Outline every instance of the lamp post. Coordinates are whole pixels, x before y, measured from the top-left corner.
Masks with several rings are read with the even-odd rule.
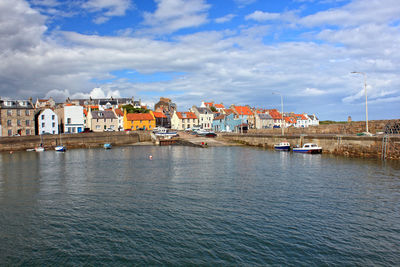
[[[282,121],[281,127],[282,131],[282,136],[284,136],[284,127],[283,129],[284,125],[284,120],[283,105],[283,98],[282,94],[281,94],[277,92],[273,92],[272,94],[276,94],[281,96],[281,105]]]
[[[366,78],[366,74],[364,72],[360,72],[354,71],[350,73],[355,74],[362,74],[364,78],[364,82],[365,98],[365,102],[366,118],[366,132],[369,133],[368,124],[368,113],[367,96],[367,91]]]

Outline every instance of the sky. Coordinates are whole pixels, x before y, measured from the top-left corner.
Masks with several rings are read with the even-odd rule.
[[[400,3],[396,0],[187,0],[0,0],[0,95],[2,99],[52,98],[61,102],[67,98],[106,97],[134,97],[151,106],[162,97],[171,98],[178,106],[178,111],[185,111],[193,105],[200,105],[201,101],[257,107],[281,109],[281,96],[285,112],[316,114],[320,120],[344,121],[350,116],[355,120],[366,120],[364,79],[368,98],[368,119],[400,119]]]

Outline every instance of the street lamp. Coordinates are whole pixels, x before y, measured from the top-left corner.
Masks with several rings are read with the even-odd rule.
[[[368,114],[367,97],[367,91],[366,78],[366,74],[364,72],[360,72],[354,71],[350,73],[355,74],[362,74],[364,78],[364,83],[365,97],[365,101],[366,117],[366,132],[369,133],[368,124]]]
[[[281,127],[282,131],[282,136],[284,136],[284,120],[283,105],[283,98],[282,94],[281,94],[277,92],[272,92],[272,94],[276,94],[281,96],[281,105],[282,121]]]

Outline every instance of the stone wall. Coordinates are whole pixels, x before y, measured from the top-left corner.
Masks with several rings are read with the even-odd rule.
[[[263,147],[273,149],[274,145],[283,141],[288,141],[292,146],[297,145],[302,145],[305,143],[315,143],[323,148],[323,153],[327,153],[351,157],[374,158],[382,158],[382,152],[383,136],[374,136],[370,137],[364,136],[351,136],[329,135],[293,135],[285,136],[266,134],[220,134],[219,136],[224,139],[249,145]],[[385,158],[390,159],[400,159],[400,136],[391,136],[388,140],[386,150]]]
[[[284,129],[286,135],[312,134],[343,134],[341,135],[350,134],[355,134],[367,131],[366,130],[366,121],[354,121],[354,122],[339,124],[333,124],[325,125],[313,126],[306,128],[298,128],[292,127]],[[375,133],[384,131],[385,127],[388,122],[393,122],[399,120],[374,120],[368,122],[369,132],[375,134]],[[279,134],[280,134],[282,129],[278,128],[274,129],[265,129],[259,130],[255,129],[251,129],[247,132],[252,133]]]
[[[114,132],[90,133],[68,134],[62,134],[61,137],[62,144],[68,148],[66,149],[75,148],[82,148],[101,147],[105,143],[110,143],[113,145],[126,145],[136,143],[138,142],[151,141],[150,134],[149,132],[136,132],[129,131],[125,132]],[[21,136],[17,137],[0,137],[0,151],[13,151],[24,150],[36,147],[41,143],[41,136]],[[42,138],[44,146],[46,150],[52,149],[56,146],[60,144],[60,135],[43,135]]]

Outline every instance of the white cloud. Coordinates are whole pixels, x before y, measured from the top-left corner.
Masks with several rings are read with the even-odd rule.
[[[82,4],[82,8],[86,9],[91,12],[101,13],[98,17],[94,19],[94,22],[98,24],[104,23],[114,16],[124,16],[128,9],[132,8],[131,0],[89,0]]]
[[[68,97],[86,97],[90,95],[105,96],[109,95],[140,98],[145,102],[152,103],[157,102],[159,97],[164,95],[172,98],[182,110],[203,100],[213,100],[228,105],[232,103],[264,107],[280,108],[280,102],[270,92],[279,90],[285,98],[285,105],[290,111],[316,113],[321,118],[332,119],[332,116],[348,116],[346,108],[363,102],[362,77],[354,77],[348,73],[354,70],[366,72],[368,76],[368,95],[374,103],[390,103],[387,108],[389,116],[400,116],[396,100],[400,95],[400,78],[397,74],[400,67],[399,41],[400,35],[397,25],[366,23],[351,27],[339,26],[335,29],[318,31],[314,29],[308,40],[300,39],[294,41],[263,43],[276,29],[274,25],[244,26],[228,31],[201,31],[193,34],[175,35],[169,40],[136,35],[130,30],[123,36],[103,36],[54,31],[45,35],[45,18],[32,9],[21,0],[17,0],[13,5],[0,1],[0,48],[0,87],[1,97],[21,98],[51,96],[63,101]],[[163,1],[159,1],[157,11],[149,16],[157,22],[150,27],[160,26],[162,30],[181,29],[168,23],[184,18],[188,14],[206,14],[208,9],[202,1],[196,1],[197,7],[184,6],[179,10],[170,10],[160,6]],[[119,70],[131,70],[142,75],[162,73],[180,73],[165,81],[149,82],[137,82],[133,73],[131,78],[112,74]],[[338,112],[327,109],[328,104],[334,105]],[[361,108],[359,113],[351,114],[354,119],[364,112]],[[182,12],[185,8],[193,11]],[[96,83],[100,80],[110,81]]]
[[[366,23],[375,23],[380,24],[394,21],[399,19],[400,7],[398,0],[369,0],[367,4],[364,0],[355,0],[344,6],[339,8],[334,8],[304,17],[298,22],[301,24],[310,27],[316,26],[331,25],[351,26],[355,26]]]
[[[322,90],[315,88],[306,88],[302,93],[302,95],[309,96],[317,96],[325,94],[325,93],[327,93]]]
[[[244,18],[247,20],[255,20],[260,22],[270,20],[275,20],[280,18],[282,16],[278,13],[273,13],[265,12],[257,10],[251,14],[248,15]]]
[[[207,22],[207,12],[210,7],[204,0],[155,0],[157,3],[157,10],[153,13],[146,12],[144,15],[144,25],[151,27],[150,32],[159,33],[171,33],[185,28],[196,27]]]
[[[67,89],[61,90],[55,89],[51,90],[47,93],[45,97],[47,98],[51,97],[56,100],[54,101],[60,102],[64,102],[68,97],[72,99],[82,99],[91,97],[94,98],[108,98],[112,97],[117,98],[121,97],[120,92],[117,90],[113,91],[109,89],[105,89],[97,87],[98,88],[93,88],[91,92],[87,93],[82,92],[78,92],[71,94],[69,90]]]
[[[237,15],[231,14],[227,14],[229,15],[226,15],[222,17],[216,18],[215,21],[217,23],[225,23],[230,21]]]

